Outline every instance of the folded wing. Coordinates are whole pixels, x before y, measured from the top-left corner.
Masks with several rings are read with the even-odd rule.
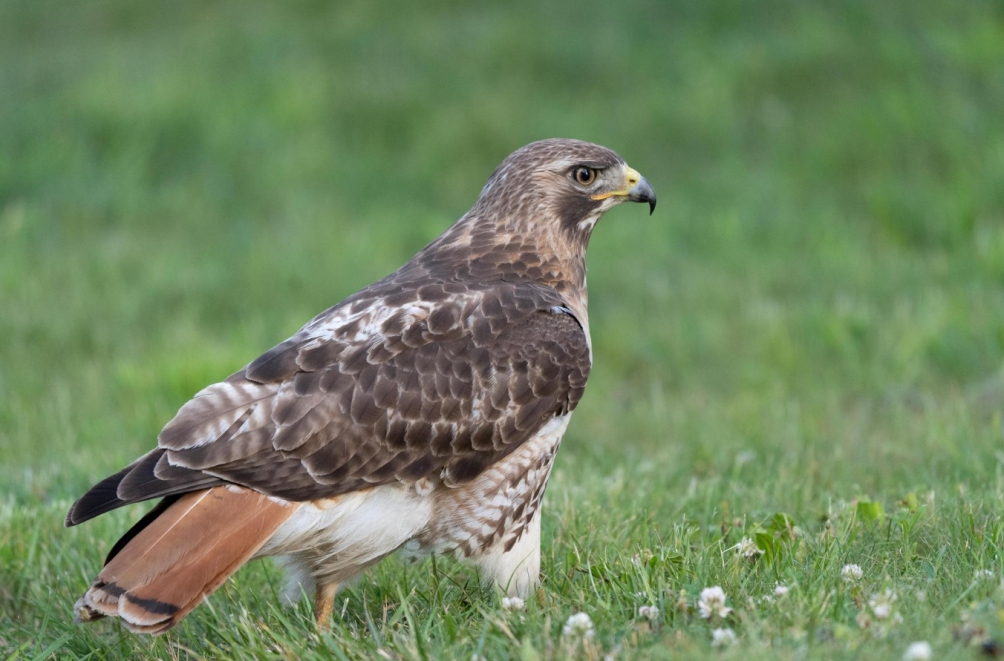
[[[124,504],[227,484],[242,485],[271,496],[298,502],[332,496],[396,480],[411,482],[435,473],[448,484],[463,484],[528,440],[547,420],[575,409],[591,368],[586,332],[553,290],[529,284],[496,283],[492,287],[454,292],[421,290],[352,300],[317,317],[301,331],[226,380],[200,391],[160,433],[158,448],[94,487],[71,508],[66,524],[73,525]]]

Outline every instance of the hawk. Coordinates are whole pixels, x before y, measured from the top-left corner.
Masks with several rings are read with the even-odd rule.
[[[471,210],[398,270],[316,316],[299,331],[224,380],[199,391],[160,432],[156,448],[93,487],[71,507],[65,522],[69,527],[133,502],[162,499],[114,545],[96,579],[74,608],[80,622],[117,615],[131,631],[158,634],[172,628],[250,558],[281,556],[291,575],[288,597],[313,590],[319,626],[331,616],[336,588],[395,551],[450,554],[476,566],[484,579],[513,596],[526,596],[539,582],[541,500],[561,438],[583,393],[592,362],[588,321],[585,252],[596,221],[621,201],[647,202],[653,212],[657,197],[647,180],[610,149],[577,140],[551,139],[530,144],[509,155],[491,175]]]

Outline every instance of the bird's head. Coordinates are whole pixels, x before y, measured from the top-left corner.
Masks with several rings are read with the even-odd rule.
[[[647,202],[652,213],[656,204],[656,195],[649,182],[613,151],[599,145],[571,139],[550,139],[529,144],[508,156],[491,176],[482,191],[475,208],[498,219],[505,218],[512,224],[526,223],[526,231],[548,230],[540,224],[557,225],[569,233],[588,236],[599,217],[609,209],[624,201]]]

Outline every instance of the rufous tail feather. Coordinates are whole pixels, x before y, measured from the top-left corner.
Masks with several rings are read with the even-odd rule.
[[[249,489],[232,486],[220,486],[183,495],[137,533],[109,560],[92,585],[74,607],[80,621],[88,621],[107,616],[119,616],[127,628],[136,632],[158,634],[166,631],[175,625],[214,591],[255,553],[296,510],[300,504],[276,500]]]

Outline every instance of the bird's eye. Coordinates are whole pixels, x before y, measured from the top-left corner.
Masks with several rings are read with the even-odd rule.
[[[583,186],[588,186],[596,179],[596,170],[586,167],[579,166],[574,169],[572,175],[575,182]]]

